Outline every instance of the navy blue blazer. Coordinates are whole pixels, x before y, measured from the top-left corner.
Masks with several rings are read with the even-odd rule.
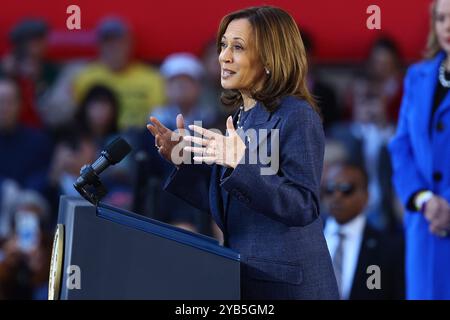
[[[241,291],[243,299],[339,299],[338,292],[330,257],[323,233],[319,209],[319,192],[323,161],[324,147],[324,135],[320,117],[307,102],[293,97],[284,97],[276,111],[269,113],[259,101],[246,120],[255,129],[278,129],[279,141],[279,168],[271,175],[261,175],[260,169],[271,166],[262,164],[241,163],[234,169],[225,169],[221,166],[201,164],[183,165],[172,173],[166,182],[165,189],[206,212],[210,212],[224,234],[225,245],[241,253]],[[252,144],[246,139],[246,159],[258,152],[266,143],[266,150],[270,155],[273,134]]]

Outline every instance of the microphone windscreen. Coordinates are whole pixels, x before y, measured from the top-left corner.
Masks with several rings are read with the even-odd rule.
[[[109,144],[105,149],[105,151],[108,155],[108,160],[109,160],[111,164],[115,164],[119,162],[131,151],[131,147],[123,138],[119,137],[118,137]]]

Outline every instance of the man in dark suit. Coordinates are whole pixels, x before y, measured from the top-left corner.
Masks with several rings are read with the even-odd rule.
[[[363,299],[367,300],[378,299],[404,299],[404,255],[403,240],[400,235],[389,234],[378,231],[367,223],[364,210],[368,202],[367,175],[362,167],[348,163],[335,165],[328,170],[324,180],[324,203],[330,216],[326,222],[325,235],[334,267],[340,293],[342,299],[358,300]]]
[[[394,131],[393,125],[379,126],[371,124],[365,124],[358,120],[348,123],[342,123],[335,125],[328,130],[327,137],[340,142],[346,150],[351,162],[370,169],[368,169],[370,197],[368,201],[367,211],[368,219],[379,230],[393,232],[401,229],[401,221],[399,221],[396,205],[396,201],[391,180],[392,175],[391,158],[387,148],[387,144]],[[359,108],[366,110],[370,109],[370,103]],[[361,113],[366,111],[358,111]]]

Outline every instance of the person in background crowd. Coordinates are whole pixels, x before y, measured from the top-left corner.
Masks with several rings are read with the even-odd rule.
[[[100,155],[103,148],[99,150],[95,141],[92,136],[74,131],[70,134],[67,134],[57,146],[53,158],[50,172],[50,176],[55,196],[53,205],[57,208],[57,205],[60,195],[66,195],[79,196],[73,185],[80,173],[80,169],[86,164],[92,164]],[[102,200],[103,202],[130,210],[133,201],[132,196],[131,175],[128,168],[116,165],[102,174],[102,181],[109,192]]]
[[[450,299],[450,281],[448,273],[450,265],[450,113],[450,0],[438,0],[432,2],[431,19],[426,59],[408,68],[404,83],[404,92],[396,134],[389,146],[394,171],[393,180],[397,192],[406,211],[404,219],[406,238],[406,281],[408,299]]]
[[[56,80],[46,94],[42,102],[41,109],[44,119],[46,128],[57,141],[62,138],[67,131],[67,127],[70,126],[73,121],[78,110],[77,109],[78,105],[75,100],[73,94],[73,82],[77,75],[85,68],[88,63],[84,60],[76,60],[72,61],[68,61],[61,65],[61,69]]]
[[[327,132],[328,128],[337,122],[341,120],[341,113],[335,92],[331,86],[321,81],[318,75],[318,70],[315,65],[314,52],[314,43],[312,37],[307,32],[303,32],[302,36],[310,67],[307,80],[308,87],[317,101],[319,107],[323,118],[323,124],[325,132]]]
[[[391,39],[387,37],[381,37],[375,41],[370,51],[363,74],[357,76],[345,96],[345,106],[344,115],[346,119],[351,118],[354,111],[354,105],[360,97],[362,95],[371,90],[377,91],[380,97],[385,101],[387,118],[389,122],[396,122],[398,115],[403,90],[401,81],[403,64],[400,53],[395,42]]]
[[[334,165],[348,161],[350,158],[346,149],[341,142],[331,139],[325,139],[324,161],[322,175],[321,185],[323,185],[324,178],[328,175],[328,170],[334,166]],[[320,199],[320,205],[323,219],[325,222],[329,214],[326,209],[326,206],[324,205],[323,196]]]
[[[121,133],[118,127],[118,121],[119,103],[116,94],[111,90],[104,86],[98,85],[94,85],[87,93],[78,109],[77,122],[80,131],[90,136],[93,140],[96,146],[96,158],[100,156],[101,151]],[[102,201],[125,209],[131,209],[132,197],[132,173],[134,164],[128,156],[119,163],[111,167],[102,174],[102,179],[109,192]],[[124,131],[123,137],[128,140],[128,134]]]
[[[104,86],[96,85],[89,90],[78,108],[74,125],[79,127],[76,129],[91,136],[92,136],[97,145],[98,149],[102,149],[119,134],[118,124],[119,102],[113,91]]]
[[[97,31],[99,50],[99,56],[98,60],[90,64],[74,78],[74,97],[79,104],[87,92],[94,85],[100,84],[111,88],[118,97],[120,106],[119,115],[119,128],[139,127],[146,123],[147,116],[154,106],[164,104],[165,99],[164,83],[158,72],[152,68],[132,59],[132,38],[131,33],[127,25],[118,18],[107,18],[100,23]]]
[[[201,63],[195,56],[185,53],[178,53],[168,56],[161,66],[161,74],[165,77],[168,101],[168,105],[158,108],[153,111],[152,116],[157,117],[165,125],[169,128],[175,129],[176,125],[175,121],[177,114],[182,113],[185,118],[186,123],[194,125],[194,121],[202,121],[202,125],[209,127],[214,125],[217,119],[218,113],[210,107],[200,105],[201,88],[201,82],[204,76],[205,72]],[[176,225],[192,231],[205,232],[204,226],[211,226],[211,219],[203,214],[197,209],[189,205],[182,200],[160,189],[159,197],[160,211],[165,213],[169,222]],[[171,167],[162,159],[156,154],[158,160],[162,162],[165,169],[164,180],[171,171]]]
[[[78,194],[73,185],[80,173],[81,167],[86,164],[91,164],[95,159],[97,147],[92,137],[86,134],[73,131],[66,134],[64,138],[56,145],[49,173],[50,181],[57,199],[53,200],[57,202],[60,194],[66,195],[77,196]]]
[[[21,191],[17,183],[13,180],[4,178],[0,176],[0,244],[10,235],[11,231],[11,224],[12,218],[16,205],[18,199]]]
[[[49,232],[49,219],[50,215],[48,203],[37,192],[26,190],[21,193],[11,222],[14,231],[11,235],[2,245],[0,249],[0,298],[5,299],[34,299],[43,300],[47,299],[49,270],[51,251],[51,238]]]
[[[403,65],[401,55],[396,43],[391,39],[387,37],[383,37],[376,40],[371,50],[367,67],[369,76],[380,89],[382,95],[386,101],[387,107],[387,112],[388,120],[392,122],[397,122],[403,89],[402,87]]]
[[[48,136],[39,130],[26,127],[20,124],[19,119],[22,101],[21,94],[17,85],[13,80],[5,78],[0,78],[0,149],[2,156],[0,159],[0,176],[14,180],[23,188],[27,188],[36,190],[44,194],[47,190],[49,183],[47,176],[48,172],[48,168],[52,153],[52,143]]]
[[[328,137],[341,143],[345,148],[350,160],[364,167],[368,173],[369,179],[369,201],[367,211],[367,217],[374,227],[380,230],[396,232],[400,232],[400,214],[397,208],[395,196],[391,179],[392,172],[389,152],[387,146],[395,131],[394,124],[388,120],[387,108],[387,104],[380,91],[375,88],[365,87],[365,91],[361,93],[355,101],[353,113],[353,121],[348,123],[339,123],[330,128],[328,132]]]
[[[22,93],[22,108],[19,117],[19,122],[24,125],[37,128],[42,128],[46,121],[45,106],[46,97],[58,74],[58,67],[54,64],[48,61],[45,56],[48,43],[47,39],[48,31],[48,27],[45,21],[38,19],[27,19],[20,22],[14,27],[10,33],[10,39],[12,46],[12,51],[3,57],[0,69],[0,74],[12,78],[16,80]]]
[[[204,126],[211,126],[216,122],[217,114],[217,110],[214,110],[210,107],[200,105],[200,100],[202,89],[201,82],[204,76],[205,71],[200,61],[196,57],[191,54],[185,53],[178,53],[170,55],[166,58],[161,66],[160,70],[166,81],[166,92],[168,101],[167,105],[157,108],[152,112],[152,116],[158,117],[163,124],[172,129],[176,128],[175,118],[177,114],[182,113],[185,119],[186,123],[191,124],[196,120],[201,120]]]
[[[96,159],[109,143],[119,135],[118,122],[118,113],[119,107],[117,98],[113,91],[102,85],[94,85],[87,93],[78,109],[74,122],[69,126],[56,149],[51,172],[51,177],[54,187],[59,190],[58,194],[78,195],[73,185],[83,165],[92,163]],[[132,197],[132,163],[127,156],[124,160],[102,173],[102,180],[108,190],[108,195],[101,201],[127,209],[131,209]]]
[[[218,61],[218,56],[215,39],[211,39],[205,46],[201,57],[203,65],[205,71],[202,80],[202,88],[200,102],[201,105],[211,109],[212,111],[218,115],[216,122],[216,124],[212,126],[222,131],[226,129],[223,124],[228,116],[232,114],[235,110],[230,110],[224,107],[220,102],[220,97],[222,92],[222,88],[220,82],[220,65]]]
[[[368,178],[364,168],[347,162],[331,166],[324,177],[322,197],[327,211],[330,216],[327,220],[324,232],[333,262],[335,273],[342,299],[359,300],[369,300],[376,299],[393,300],[404,299],[404,257],[403,238],[398,235],[393,236],[376,230],[367,220],[365,212],[368,200]],[[367,285],[368,279],[371,274],[367,272],[369,266],[378,266],[381,273],[379,284],[380,288],[371,290]]]

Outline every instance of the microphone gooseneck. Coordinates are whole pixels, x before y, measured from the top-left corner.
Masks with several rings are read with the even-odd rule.
[[[99,175],[111,165],[117,164],[119,162],[132,150],[130,146],[122,137],[118,137],[107,146],[101,153],[100,157],[91,165],[85,165],[81,168],[79,176],[74,184],[74,188],[87,200],[95,205],[106,195],[107,191],[101,182]],[[88,190],[89,186],[93,191]]]

